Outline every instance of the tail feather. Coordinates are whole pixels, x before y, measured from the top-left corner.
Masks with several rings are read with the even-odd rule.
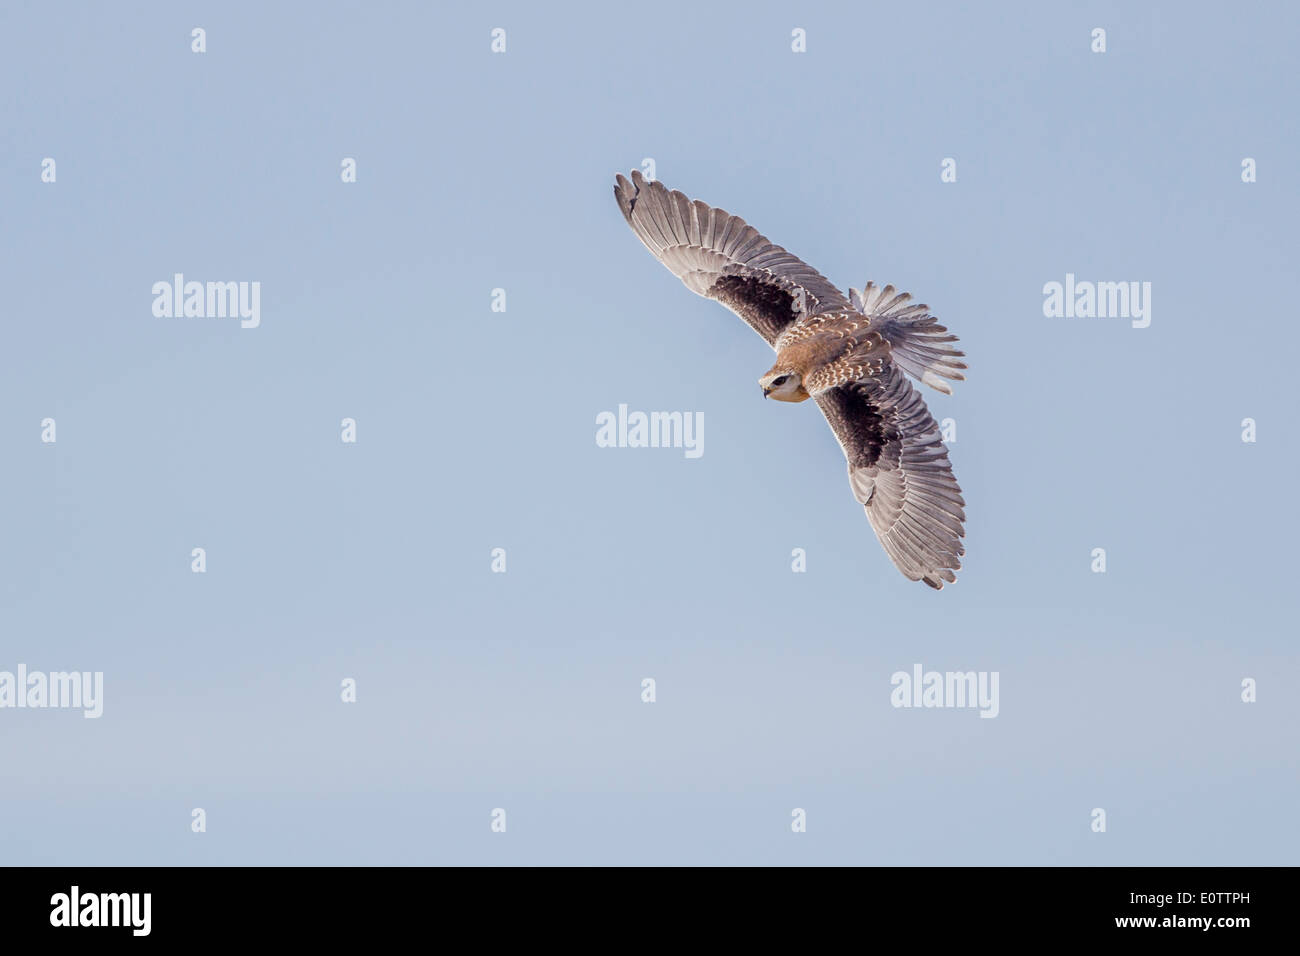
[[[946,344],[959,340],[931,316],[925,304],[909,305],[911,294],[897,292],[892,285],[880,287],[869,281],[863,290],[850,289],[850,300],[854,308],[872,318],[872,325],[891,345],[893,362],[911,377],[943,393],[951,394],[952,389],[947,380],[965,380],[962,371],[968,367],[961,359],[965,353]]]

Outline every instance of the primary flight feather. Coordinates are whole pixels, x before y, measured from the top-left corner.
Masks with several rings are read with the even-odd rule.
[[[721,302],[747,322],[776,352],[776,362],[759,380],[765,397],[791,402],[815,398],[847,457],[850,485],[887,554],[905,576],[937,589],[954,580],[964,549],[964,502],[936,423],[907,375],[950,395],[949,380],[963,380],[963,353],[950,345],[957,340],[920,304],[911,304],[911,295],[870,283],[846,296],[821,274],[735,216],[673,191],[633,170],[630,180],[618,174],[614,192],[625,219],[645,246],[693,292]]]

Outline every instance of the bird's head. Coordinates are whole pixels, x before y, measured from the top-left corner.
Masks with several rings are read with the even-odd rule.
[[[759,378],[764,397],[787,402],[802,402],[811,396],[803,387],[801,374],[793,369],[780,367],[779,364]]]

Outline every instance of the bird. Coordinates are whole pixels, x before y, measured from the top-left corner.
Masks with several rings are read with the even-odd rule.
[[[938,590],[955,581],[964,553],[965,503],[938,426],[908,377],[949,395],[952,381],[964,381],[964,354],[951,345],[959,339],[907,293],[868,281],[861,290],[850,288],[847,296],[814,268],[769,240],[739,217],[686,196],[633,169],[629,178],[616,174],[614,190],[619,209],[634,233],[658,260],[695,293],[721,303],[750,325],[776,352],[775,364],[758,379],[764,398],[793,403],[815,400],[846,456],[850,488],[889,558],[904,576]]]

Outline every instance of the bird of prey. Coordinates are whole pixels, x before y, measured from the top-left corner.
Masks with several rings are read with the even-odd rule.
[[[868,282],[863,290],[850,289],[847,297],[819,272],[763,236],[738,217],[675,192],[633,170],[630,180],[618,174],[614,191],[621,212],[641,242],[693,292],[720,302],[745,320],[776,351],[776,362],[759,380],[764,396],[791,403],[815,398],[847,457],[850,486],[888,556],[906,577],[938,589],[953,581],[964,551],[964,502],[937,425],[906,375],[950,395],[948,380],[963,380],[963,353],[948,344],[957,341],[922,304],[911,304],[911,295]]]

